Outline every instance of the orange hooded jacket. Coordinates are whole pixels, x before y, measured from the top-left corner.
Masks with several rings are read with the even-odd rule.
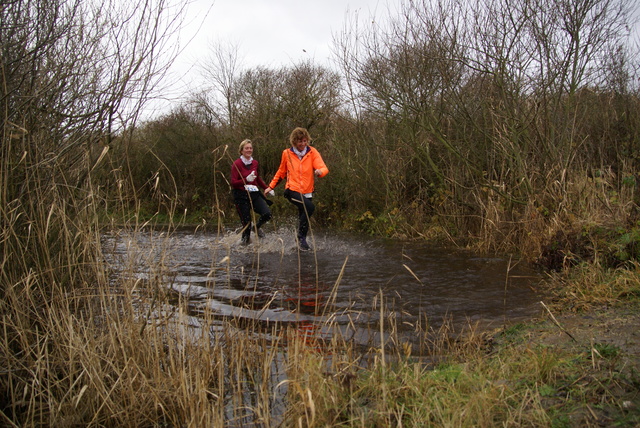
[[[321,170],[320,178],[326,176],[329,172],[319,152],[313,147],[307,146],[309,150],[306,153],[300,160],[290,147],[283,151],[280,166],[269,186],[272,190],[276,187],[280,181],[286,178],[286,188],[303,194],[312,193],[314,189],[315,170]]]

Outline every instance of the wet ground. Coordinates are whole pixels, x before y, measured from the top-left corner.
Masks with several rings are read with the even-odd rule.
[[[216,234],[195,230],[182,230],[169,234],[151,230],[133,234],[122,231],[104,237],[105,253],[114,267],[142,278],[161,276],[163,284],[176,295],[176,301],[186,302],[194,321],[207,312],[222,320],[229,318],[265,323],[294,324],[305,331],[328,338],[338,330],[347,338],[363,346],[377,346],[380,342],[380,320],[383,324],[382,331],[391,330],[405,341],[418,345],[424,332],[440,328],[446,320],[461,328],[469,325],[493,328],[539,316],[541,311],[536,286],[541,276],[531,267],[507,257],[483,257],[464,251],[436,246],[423,242],[389,240],[328,231],[317,231],[308,239],[314,250],[310,252],[297,251],[292,227],[268,231],[264,239],[253,238],[251,245],[241,247],[238,234],[233,231]]]

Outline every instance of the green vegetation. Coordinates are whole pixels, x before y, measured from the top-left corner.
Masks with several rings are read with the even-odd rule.
[[[546,318],[532,323],[514,325],[493,333],[468,334],[455,341],[439,340],[437,350],[441,360],[430,365],[409,355],[399,354],[385,363],[384,350],[379,349],[373,365],[364,371],[345,364],[342,371],[328,372],[317,369],[323,366],[323,355],[308,353],[305,359],[295,361],[300,367],[293,372],[295,406],[290,417],[292,426],[301,419],[303,426],[483,426],[536,426],[571,427],[600,425],[633,427],[640,423],[640,409],[638,405],[638,388],[640,380],[640,341],[632,339],[640,322],[639,301],[613,298],[605,302],[613,307],[594,323],[604,320],[603,326],[575,324],[575,317],[564,317],[570,324],[570,332]],[[586,284],[570,283],[574,290],[581,289],[583,298],[559,299],[554,309],[565,314],[574,305],[602,308],[600,297],[590,297],[590,287],[615,288],[624,293],[632,285],[615,274],[603,282]],[[635,285],[640,279],[640,270],[617,272],[622,277],[633,277]],[[611,343],[606,330],[619,328],[619,343]],[[558,286],[554,279],[549,285]]]
[[[253,424],[265,426],[637,426],[640,422],[637,330],[640,289],[638,178],[640,171],[640,98],[636,51],[627,34],[635,3],[627,0],[529,1],[405,2],[387,26],[354,24],[336,37],[337,71],[308,62],[278,69],[238,70],[232,52],[207,69],[218,92],[202,92],[164,116],[140,124],[136,120],[153,87],[166,71],[159,54],[180,20],[166,2],[85,2],[18,0],[3,3],[0,12],[1,83],[0,220],[0,419],[5,426],[213,426]],[[253,334],[265,326],[217,320],[209,313],[202,314],[199,331],[217,334],[179,334],[188,316],[180,301],[169,314],[163,257],[139,256],[150,273],[148,280],[137,279],[129,265],[116,278],[104,262],[102,234],[124,228],[134,235],[149,223],[164,224],[168,233],[184,222],[218,229],[236,220],[229,200],[228,172],[239,141],[251,137],[266,178],[273,174],[292,127],[307,126],[332,173],[318,182],[316,223],[394,237],[448,241],[481,252],[509,253],[536,261],[549,269],[547,317],[498,332],[418,331],[436,361],[419,361],[407,347],[373,349],[369,361],[338,335],[321,353],[294,329],[271,324],[267,335]],[[272,210],[283,217],[292,213],[290,206],[277,197]],[[287,379],[272,378],[274,366],[285,364]]]
[[[561,1],[543,7],[525,2],[484,2],[474,10],[448,2],[406,2],[385,28],[367,24],[345,30],[336,41],[340,69],[334,71],[308,62],[277,69],[240,69],[235,51],[221,47],[205,71],[214,88],[198,94],[166,115],[134,127],[112,141],[105,163],[95,176],[108,192],[116,187],[105,183],[123,183],[131,209],[140,200],[153,212],[200,212],[206,221],[233,221],[227,172],[241,140],[252,138],[265,178],[273,176],[293,126],[307,126],[332,173],[317,183],[318,214],[314,220],[330,226],[395,237],[445,240],[489,252],[517,252],[536,258],[545,252],[556,251],[551,269],[592,256],[607,244],[611,264],[636,258],[637,220],[638,133],[640,116],[635,55],[626,25],[632,3],[620,0],[581,3],[573,9]],[[283,217],[292,213],[278,196],[274,210]]]

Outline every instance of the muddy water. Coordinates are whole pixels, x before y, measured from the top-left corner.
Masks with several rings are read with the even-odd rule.
[[[424,242],[407,242],[317,230],[309,241],[316,251],[299,253],[295,246],[293,228],[277,230],[268,230],[266,237],[245,247],[239,245],[239,235],[230,231],[219,234],[184,229],[169,235],[155,231],[134,234],[118,233],[105,238],[105,251],[115,267],[134,266],[135,274],[143,278],[152,274],[157,276],[160,264],[164,284],[189,311],[195,321],[207,311],[221,321],[232,316],[236,320],[257,321],[262,324],[293,324],[301,331],[327,338],[338,331],[346,338],[364,347],[378,346],[381,339],[380,319],[383,323],[383,333],[390,329],[404,341],[414,343],[418,349],[424,332],[440,328],[445,320],[460,328],[470,325],[491,328],[531,318],[540,314],[540,298],[534,289],[541,276],[531,267],[508,258],[479,256],[463,251],[434,246]]]

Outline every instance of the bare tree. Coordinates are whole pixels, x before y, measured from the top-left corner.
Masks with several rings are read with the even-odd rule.
[[[205,90],[196,96],[197,99],[202,99],[200,105],[204,107],[222,123],[226,123],[233,128],[235,125],[238,108],[237,102],[238,97],[235,93],[240,72],[241,66],[241,62],[239,56],[239,45],[230,43],[226,45],[221,43],[216,43],[211,46],[210,51],[210,55],[206,61],[201,65],[202,73],[205,82],[211,82],[211,86],[205,85]]]
[[[290,67],[284,67],[278,70],[263,68],[258,68],[246,71],[238,78],[236,91],[238,108],[236,128],[240,135],[249,136],[259,142],[271,142],[276,144],[263,146],[262,153],[265,169],[276,168],[283,145],[287,143],[287,138],[292,129],[298,126],[306,127],[317,137],[325,138],[339,107],[340,79],[337,74],[323,67],[314,65],[310,62],[303,62]]]
[[[56,276],[59,269],[71,269],[69,260],[74,260],[73,251],[89,258],[90,252],[83,249],[79,231],[92,224],[69,220],[74,216],[86,215],[95,204],[95,193],[86,177],[108,149],[112,136],[133,125],[142,107],[171,62],[174,45],[168,43],[170,35],[179,27],[182,5],[173,8],[166,0],[145,0],[141,2],[70,0],[14,0],[2,3],[0,10],[0,32],[1,72],[0,106],[3,116],[2,151],[0,155],[0,167],[2,171],[0,225],[3,236],[1,252],[4,280],[16,279],[31,267],[46,264],[47,275]],[[11,232],[27,226],[32,230],[31,239],[25,240]],[[78,230],[66,230],[69,225]]]
[[[382,128],[372,139],[363,134],[359,156],[367,149],[381,159],[398,159],[378,169],[381,181],[388,184],[388,198],[415,199],[418,205],[425,201],[441,201],[440,195],[452,195],[452,201],[462,218],[481,224],[499,225],[498,218],[485,221],[496,201],[502,201],[506,219],[518,215],[518,207],[557,205],[559,191],[563,193],[571,172],[595,166],[619,163],[620,158],[609,138],[629,111],[604,115],[613,105],[603,91],[614,79],[616,88],[625,87],[621,80],[628,79],[629,61],[624,62],[631,4],[630,0],[484,0],[473,2],[411,0],[401,3],[398,14],[384,24],[372,23],[359,28],[352,23],[337,40],[335,49],[352,94],[354,109],[362,121],[375,117]],[[628,138],[620,145],[629,153],[633,152]]]

